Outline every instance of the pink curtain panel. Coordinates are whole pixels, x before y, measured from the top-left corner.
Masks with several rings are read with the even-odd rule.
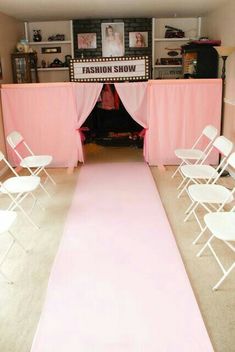
[[[76,165],[78,160],[77,141],[77,114],[74,99],[73,91],[70,83],[56,83],[42,84],[24,84],[4,85],[2,91],[2,100],[4,123],[5,132],[6,136],[14,130],[18,130],[23,136],[34,152],[38,154],[49,154],[53,156],[53,162],[50,166],[57,167],[72,167]],[[14,166],[17,162],[11,149],[7,146],[7,150],[9,159]]]
[[[148,153],[147,160],[150,165],[171,165],[178,164],[179,160],[175,157],[174,150],[177,148],[186,148],[191,147],[194,142],[198,137],[203,129],[207,124],[211,124],[220,129],[222,83],[221,79],[189,79],[187,80],[158,80],[149,82],[148,101],[149,110],[148,148]],[[216,163],[218,156],[216,153],[208,162]]]

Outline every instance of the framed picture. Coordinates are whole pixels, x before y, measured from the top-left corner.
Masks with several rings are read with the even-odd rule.
[[[113,22],[111,23],[103,23],[101,24],[102,44],[102,56],[105,57],[119,57],[124,56],[124,23]]]
[[[97,44],[96,33],[80,33],[77,35],[78,49],[95,49],[97,48]]]
[[[129,47],[132,48],[144,48],[148,47],[148,32],[129,32]]]

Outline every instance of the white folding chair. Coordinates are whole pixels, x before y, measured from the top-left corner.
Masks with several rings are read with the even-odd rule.
[[[19,132],[15,131],[12,131],[7,137],[7,141],[13,150],[20,160],[20,166],[24,168],[27,168],[31,175],[38,175],[42,172],[46,173],[47,178],[55,185],[56,185],[55,181],[53,179],[45,168],[52,162],[52,156],[48,155],[35,155],[22,136]],[[17,148],[20,144],[23,144],[25,148],[29,153],[31,155],[24,157],[22,156]],[[49,196],[49,193],[41,183],[42,190],[43,189]]]
[[[0,183],[0,193],[8,196],[12,200],[7,210],[12,211],[17,208],[21,210],[21,211],[31,224],[38,229],[40,229],[31,218],[27,212],[25,211],[21,205],[22,201],[29,195],[33,196],[34,202],[32,208],[33,209],[37,201],[39,207],[42,208],[33,193],[40,185],[40,176],[19,176],[11,166],[7,160],[2,152],[0,150],[0,161],[4,161],[5,163],[13,173],[16,176],[11,177]]]
[[[235,206],[231,212],[219,212],[209,213],[205,215],[204,219],[207,227],[212,234],[210,238],[202,248],[197,255],[198,257],[202,255],[206,248],[209,248],[223,273],[222,277],[220,279],[213,288],[213,290],[217,290],[224,280],[225,280],[235,267],[235,261],[230,265],[228,269],[225,268],[222,262],[216,253],[212,245],[212,242],[215,238],[226,244],[234,253],[235,251],[235,246],[231,242],[235,242]]]
[[[175,152],[176,157],[180,159],[181,161],[180,165],[178,167],[175,171],[172,176],[172,179],[179,172],[182,165],[187,164],[196,164],[200,162],[205,156],[211,145],[217,136],[218,135],[218,131],[215,127],[211,125],[207,125],[203,130],[201,134],[195,142],[191,148],[183,149],[176,149]],[[205,136],[208,140],[207,144],[205,146],[202,150],[197,148],[200,144],[204,138]]]
[[[209,179],[207,184],[196,184],[188,186],[188,194],[192,202],[190,206],[186,211],[187,215],[184,220],[185,223],[192,214],[193,214],[200,227],[201,231],[197,238],[193,242],[193,244],[196,244],[206,230],[206,227],[202,225],[196,212],[197,208],[201,205],[207,212],[218,211],[222,211],[225,205],[231,203],[234,199],[235,187],[231,190],[230,190],[222,185],[216,184],[224,170],[228,168],[235,170],[235,151],[228,158],[224,166],[220,171],[217,176],[211,184]]]
[[[0,210],[0,235],[7,232],[11,237],[11,241],[7,248],[5,252],[2,256],[0,260],[0,272],[1,274],[8,283],[13,283],[8,278],[4,272],[2,271],[2,267],[11,249],[16,242],[26,253],[26,250],[22,244],[19,241],[13,234],[10,230],[11,227],[15,221],[17,217],[17,213],[14,211]]]
[[[223,168],[226,159],[231,152],[233,148],[233,144],[230,140],[223,136],[218,136],[215,140],[203,160],[201,164],[191,165],[185,165],[181,166],[180,171],[183,176],[183,180],[178,188],[183,187],[179,193],[178,198],[181,196],[184,191],[186,191],[190,183],[198,183],[207,182],[210,178],[210,180],[215,179],[218,175],[220,169]],[[208,157],[212,152],[213,150],[217,150],[222,156],[221,161],[216,169],[210,165],[204,164]]]

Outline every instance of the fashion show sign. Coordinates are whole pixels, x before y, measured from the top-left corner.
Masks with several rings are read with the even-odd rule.
[[[70,81],[75,82],[93,82],[116,81],[140,81],[149,79],[149,58],[146,56],[142,56],[138,57],[117,57],[107,58],[85,59],[74,59],[70,60]]]

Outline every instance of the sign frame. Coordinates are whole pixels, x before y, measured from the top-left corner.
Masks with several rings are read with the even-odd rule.
[[[71,59],[69,63],[69,67],[70,81],[73,82],[103,82],[138,81],[147,81],[150,77],[150,60],[149,56],[133,56],[129,57],[105,57],[93,58]],[[117,76],[111,77],[103,72],[97,73],[97,77],[94,77],[94,72],[92,72],[92,77],[90,78],[85,77],[85,78],[79,76],[76,72],[77,68],[81,69],[82,64],[88,65],[90,63],[100,64],[101,70],[102,72],[102,63],[104,63],[104,67],[107,67],[107,62],[111,65],[124,65],[124,63],[134,64],[134,61],[144,61],[144,69],[141,75],[128,75],[128,72],[122,72],[122,74],[118,74],[121,72],[117,72]],[[113,67],[115,66],[111,66],[109,67]],[[117,66],[116,67],[121,67]]]

